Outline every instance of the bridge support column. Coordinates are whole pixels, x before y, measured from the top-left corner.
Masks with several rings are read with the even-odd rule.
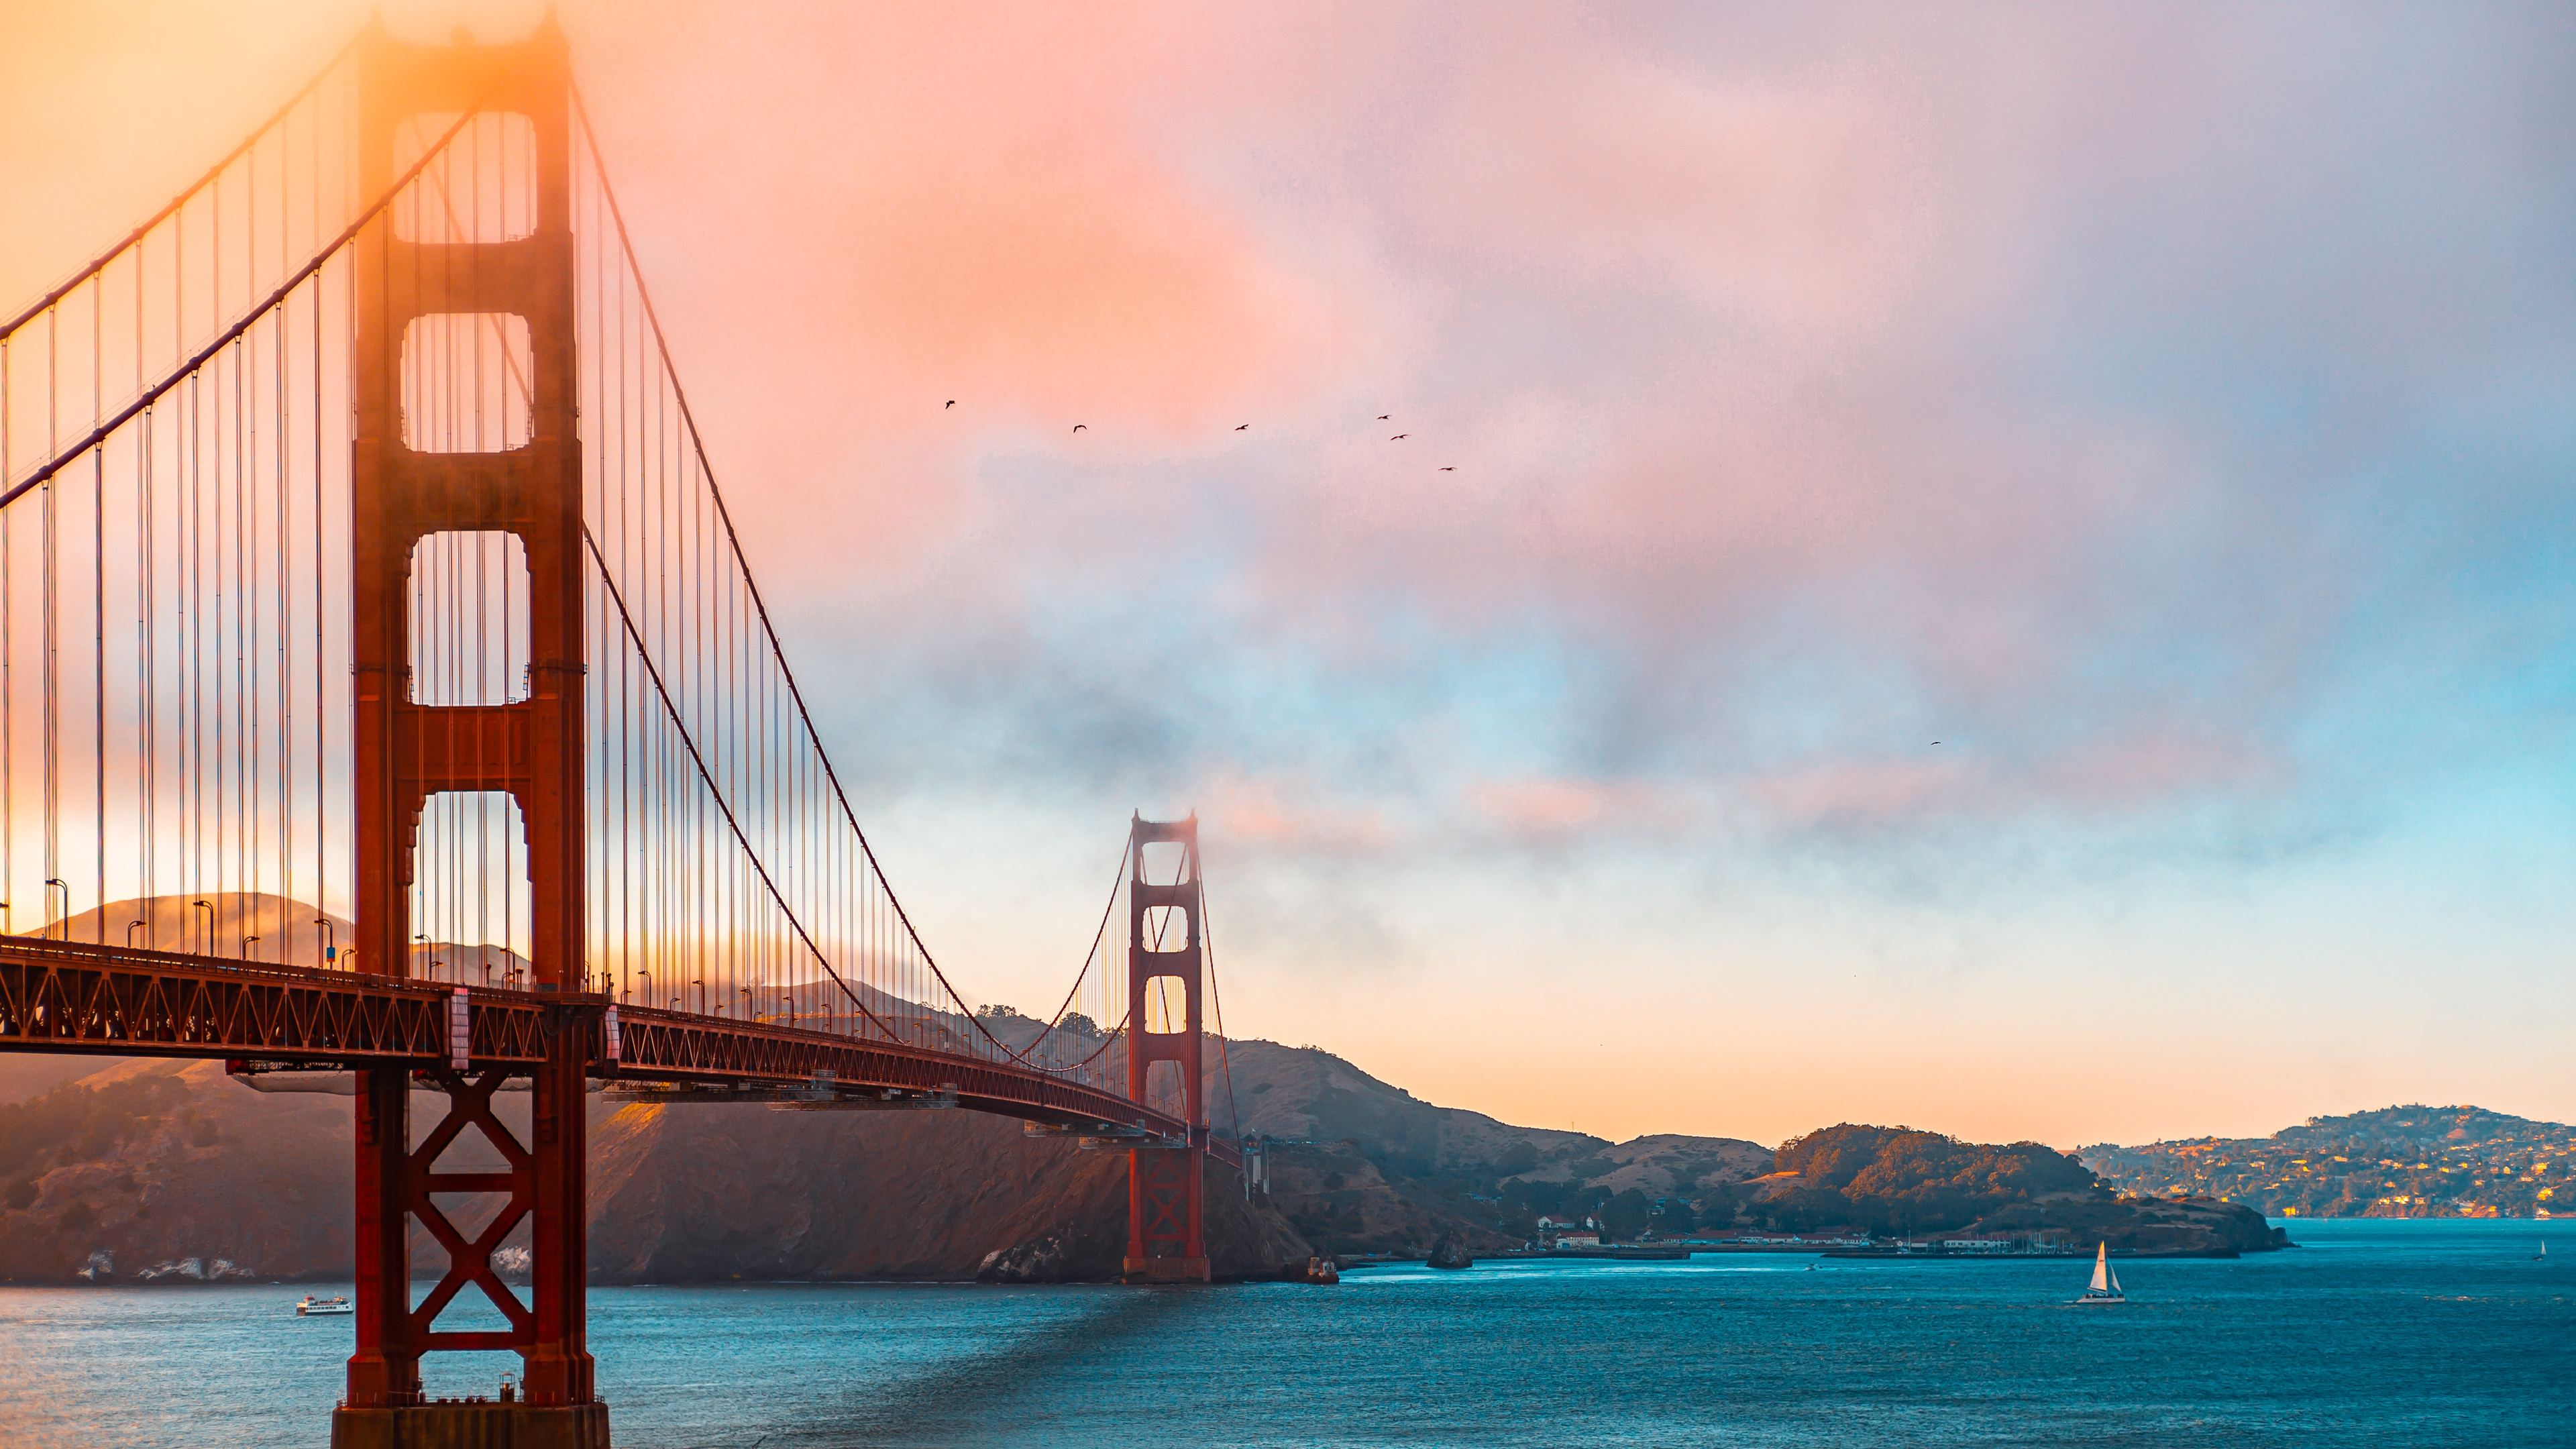
[[[530,1130],[524,1144],[491,1111],[503,1071],[467,1072],[474,1045],[460,1041],[426,1078],[447,1094],[447,1114],[415,1148],[410,1141],[408,1072],[368,1070],[359,1104],[357,1346],[333,1429],[334,1449],[606,1449],[609,1426],[585,1344],[585,1080],[597,1035],[597,997],[585,997],[584,612],[570,72],[564,37],[550,19],[525,41],[416,47],[374,31],[360,51],[359,161],[364,195],[381,195],[403,171],[406,128],[424,144],[469,112],[491,117],[356,242],[351,557],[357,969],[395,976],[412,974],[414,858],[424,803],[442,792],[508,792],[520,810],[527,856],[529,984],[550,998],[545,1061],[533,1069]],[[413,619],[415,548],[438,534],[512,534],[527,560],[525,679],[475,703],[422,700],[412,650],[482,627],[476,605],[421,599],[427,619]],[[442,1350],[518,1352],[520,1384],[500,1403],[498,1373],[459,1403],[425,1396],[420,1356]],[[446,1250],[448,1271],[415,1307],[408,1259],[414,1220]],[[477,1290],[508,1323],[500,1330],[440,1330],[437,1317],[465,1289]],[[440,1154],[472,1129],[506,1162],[504,1171],[441,1170]],[[529,1259],[526,1301],[500,1279],[493,1255],[524,1222]],[[432,1195],[503,1199],[469,1236]]]
[[[595,1024],[580,1007],[557,1012],[549,1055],[532,1080],[529,1141],[523,1143],[494,1111],[494,1096],[511,1072],[495,1068],[470,1076],[443,1069],[425,1074],[446,1096],[446,1113],[415,1148],[408,1141],[409,1073],[399,1068],[362,1072],[359,1101],[357,1350],[349,1364],[349,1396],[333,1417],[332,1445],[342,1449],[607,1449],[608,1407],[597,1401],[584,1321],[584,1083]],[[521,1355],[519,1384],[507,1403],[493,1390],[439,1400],[424,1393],[419,1361],[428,1350],[514,1350]],[[410,1228],[415,1219],[446,1252],[447,1269],[415,1306],[410,1289]],[[440,1330],[435,1322],[452,1301],[467,1290],[478,1292],[507,1321],[507,1328],[486,1331]],[[502,1278],[496,1254],[522,1222],[530,1224],[530,1296],[524,1301]],[[499,1171],[442,1170],[442,1157],[469,1133],[479,1134],[504,1164]],[[470,1232],[455,1215],[459,1197],[480,1197],[489,1208]]]
[[[1158,1092],[1177,1095],[1177,1102],[1157,1102],[1189,1123],[1188,1143],[1130,1150],[1130,1234],[1122,1268],[1130,1282],[1208,1282],[1211,1276],[1204,1234],[1204,1179],[1208,1129],[1204,1098],[1201,891],[1196,817],[1177,822],[1148,822],[1139,817],[1131,822],[1129,1049],[1129,1097],[1141,1102]],[[1146,845],[1171,842],[1179,847],[1175,880],[1160,885],[1148,881]],[[1151,1068],[1168,1062],[1176,1069],[1159,1083]]]

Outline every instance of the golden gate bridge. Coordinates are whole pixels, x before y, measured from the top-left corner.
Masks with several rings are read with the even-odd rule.
[[[1130,1152],[1129,1279],[1204,1282],[1207,1159],[1243,1166],[1242,1143],[1211,1128],[1206,1051],[1214,994],[1195,821],[1132,820],[1103,918],[1073,984],[1048,1018],[979,1013],[935,959],[885,876],[781,647],[676,370],[556,27],[514,43],[419,46],[371,28],[186,191],[0,328],[0,1050],[225,1059],[233,1072],[344,1071],[354,1079],[355,1348],[331,1432],[335,1446],[606,1446],[610,1430],[585,1337],[585,1096],[595,1082],[656,1099],[971,1108]],[[425,1353],[517,1352],[523,1389],[508,1402],[433,1400],[422,1388]],[[466,1293],[488,1301],[504,1328],[441,1326]],[[445,1272],[416,1294],[414,1230],[434,1241]],[[498,1151],[499,1171],[441,1164],[469,1136]],[[525,1133],[494,1114],[495,1092],[525,1085]],[[524,1240],[525,1294],[495,1270],[495,1253]]]

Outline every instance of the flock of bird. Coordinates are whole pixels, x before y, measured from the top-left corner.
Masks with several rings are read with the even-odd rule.
[[[1403,441],[1409,437],[1409,432],[1400,432],[1391,436],[1388,441]],[[1079,434],[1087,430],[1087,425],[1078,423],[1071,427],[1071,434]],[[944,401],[943,411],[952,409],[958,404],[956,398]],[[1239,432],[1248,431],[1251,425],[1247,423],[1237,425],[1233,430]],[[1454,464],[1439,467],[1438,471],[1455,471]],[[1391,415],[1377,415],[1377,421],[1391,421]]]

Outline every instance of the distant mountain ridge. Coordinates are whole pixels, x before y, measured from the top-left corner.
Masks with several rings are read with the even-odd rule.
[[[2240,1203],[2277,1217],[2544,1217],[2576,1212],[2576,1127],[2465,1106],[2417,1105],[2314,1118],[2261,1139],[2197,1138],[2128,1147],[2105,1144],[2078,1149],[2083,1164],[2125,1191],[2145,1196],[2191,1193]]]

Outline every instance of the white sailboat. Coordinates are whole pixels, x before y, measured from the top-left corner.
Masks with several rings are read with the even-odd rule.
[[[2097,1249],[2097,1261],[2089,1287],[2073,1304],[2077,1306],[2121,1304],[2126,1302],[2125,1294],[2107,1259],[2107,1241]]]

